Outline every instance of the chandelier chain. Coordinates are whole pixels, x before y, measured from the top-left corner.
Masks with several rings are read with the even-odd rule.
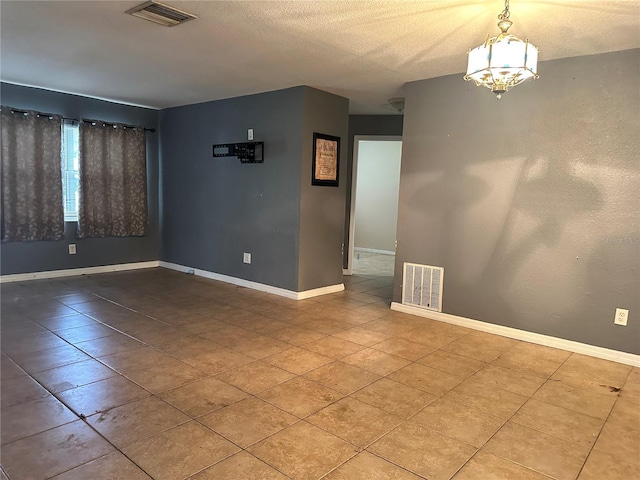
[[[498,15],[498,19],[501,20],[508,20],[510,16],[509,5],[509,0],[505,0],[505,9]]]

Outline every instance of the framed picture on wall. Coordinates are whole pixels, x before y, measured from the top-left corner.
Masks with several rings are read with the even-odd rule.
[[[315,132],[313,133],[313,153],[312,176],[312,185],[327,186],[333,186],[337,187],[339,184],[339,165],[340,143],[340,138]]]

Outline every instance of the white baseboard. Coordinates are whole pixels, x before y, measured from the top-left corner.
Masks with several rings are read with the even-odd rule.
[[[191,272],[195,275],[235,285],[253,289],[295,300],[300,300],[322,295],[339,292],[344,290],[344,284],[338,284],[300,292],[297,292],[259,283],[225,275],[205,270],[198,269],[168,262],[160,261],[158,266],[186,273]]]
[[[633,354],[577,342],[559,338],[489,323],[449,314],[432,311],[392,302],[391,306],[392,310],[410,314],[485,332],[528,342],[560,349],[608,360],[633,366],[640,367],[640,355]]]
[[[156,260],[157,261],[153,261],[132,263],[89,267],[71,269],[47,271],[4,275],[0,275],[0,283],[7,283],[32,280],[64,277],[103,273],[139,269],[158,267],[160,262]]]
[[[361,247],[354,247],[354,252],[359,251],[361,252],[372,253],[387,255],[395,255],[395,252],[393,251],[386,250],[376,249]]]

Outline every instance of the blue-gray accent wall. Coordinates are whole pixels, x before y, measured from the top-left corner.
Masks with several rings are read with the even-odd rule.
[[[340,253],[343,223],[344,188],[311,186],[312,131],[347,137],[349,100],[307,87],[295,87],[289,89],[168,109],[161,111],[161,143],[162,225],[161,259],[168,262],[294,291],[300,291],[342,283]],[[246,142],[248,128],[253,128],[255,141],[264,141],[264,164],[243,164],[235,157],[212,158],[212,144]],[[252,254],[251,264],[242,263],[244,252]],[[329,223],[324,222],[324,213],[332,217]],[[300,254],[308,251],[313,258]]]
[[[159,131],[146,133],[147,160],[148,234],[143,237],[75,239],[76,222],[65,222],[65,239],[60,241],[10,242],[0,244],[0,267],[2,275],[58,270],[159,260],[159,248],[158,155]],[[88,118],[137,125],[158,129],[159,112],[152,109],[130,106],[86,97],[5,83],[0,83],[0,101],[2,105],[23,109],[29,109],[43,112],[60,114],[68,118]],[[71,242],[77,244],[77,255],[68,255],[68,246]]]
[[[445,267],[443,303],[445,313],[636,354],[640,354],[640,128],[639,49],[543,62],[539,65],[540,79],[519,85],[497,100],[490,91],[463,81],[460,74],[407,84],[404,125],[394,300],[400,303],[403,261]],[[616,307],[630,310],[628,327],[613,325]]]

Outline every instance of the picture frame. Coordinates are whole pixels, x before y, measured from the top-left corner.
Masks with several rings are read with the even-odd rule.
[[[312,183],[311,185],[339,187],[340,137],[314,132],[313,137]]]

